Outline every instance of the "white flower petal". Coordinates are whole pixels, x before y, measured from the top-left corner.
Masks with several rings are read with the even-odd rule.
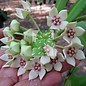
[[[61,62],[57,62],[54,66],[54,69],[57,71],[61,71],[62,67],[62,66]]]
[[[69,43],[71,42],[71,39],[66,36],[63,36],[63,39]]]
[[[47,71],[48,72],[52,70],[53,66],[52,64],[46,64],[45,67]]]
[[[85,59],[85,55],[84,55],[83,51],[79,50],[78,51],[75,57],[75,58],[79,60]]]
[[[9,66],[13,63],[13,59],[11,60],[5,63],[7,64],[3,65],[3,67],[11,67]]]
[[[9,61],[8,56],[8,54],[2,54],[4,55],[0,56],[0,59],[5,61]]]
[[[73,57],[69,58],[69,56],[66,60],[68,64],[73,65],[71,66],[75,66],[75,59]]]
[[[57,8],[54,7],[50,10],[49,15],[51,17],[53,17],[58,15],[58,11]]]
[[[62,21],[59,27],[61,28],[59,29],[65,29],[68,23],[67,21]]]
[[[46,64],[50,62],[50,57],[48,56],[42,56],[40,60],[40,61],[42,64]]]
[[[80,39],[77,37],[76,37],[71,40],[73,44],[78,44],[75,46],[83,47],[83,45],[81,43]]]
[[[15,59],[11,65],[11,67],[16,68],[20,67],[19,60],[17,58],[16,61]]]
[[[53,60],[57,55],[57,50],[56,49],[51,47],[50,50],[49,54],[48,54]]]
[[[78,22],[70,22],[69,24],[68,22],[67,28],[70,29],[70,28],[74,29],[76,27],[77,23]]]
[[[22,4],[24,9],[30,11],[30,4],[27,0],[26,2],[22,0]]]
[[[9,49],[9,46],[1,46],[1,50],[5,50]]]
[[[25,66],[26,71],[27,70],[31,70],[33,67],[33,65],[32,61],[28,61],[26,65]]]
[[[76,35],[79,36],[83,35],[83,34],[85,31],[83,28],[78,26],[78,27],[75,28]]]
[[[19,76],[25,73],[26,71],[27,70],[22,67],[21,66],[18,70],[17,76],[18,75]]]
[[[47,25],[50,26],[52,25],[51,18],[47,16],[46,19],[47,17]]]
[[[65,59],[63,55],[61,54],[63,53],[58,53],[58,61],[59,61],[63,62]]]
[[[36,70],[31,70],[29,74],[29,80],[30,80],[34,79],[38,77],[38,72],[34,71]]]
[[[67,10],[61,10],[58,15],[60,16],[61,20],[65,20],[67,17]]]
[[[46,73],[45,69],[41,69],[41,71],[39,71],[39,77],[41,81],[42,79]]]
[[[20,11],[24,9],[16,8],[17,15],[15,15],[21,19],[25,19],[24,18],[22,14],[22,11]]]
[[[4,43],[5,44],[9,41],[8,38],[9,37],[3,37],[5,38],[1,38],[0,41]]]

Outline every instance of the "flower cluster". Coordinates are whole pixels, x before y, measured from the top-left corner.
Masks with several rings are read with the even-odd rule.
[[[43,77],[44,77],[46,73],[51,71],[52,70],[61,71],[63,66],[62,63],[65,61],[69,64],[73,66],[77,65],[76,64],[75,60],[77,59],[80,60],[85,59],[84,53],[79,49],[83,47],[83,46],[81,43],[80,39],[77,37],[80,36],[86,31],[81,27],[77,26],[77,22],[70,22],[66,21],[67,17],[67,10],[63,10],[58,13],[57,9],[54,7],[50,10],[49,15],[47,18],[47,25],[51,27],[50,28],[46,30],[37,30],[27,29],[19,25],[21,24],[16,20],[13,20],[10,25],[11,26],[7,27],[3,30],[4,38],[0,39],[6,45],[1,47],[1,49],[5,50],[5,54],[3,54],[0,58],[1,59],[7,62],[6,63],[3,67],[9,67],[18,68],[18,72],[17,75],[19,76],[23,74],[27,71],[29,70],[29,80],[35,79],[38,75],[41,81]],[[22,19],[25,19],[30,13],[30,3],[28,2],[22,1],[23,9],[19,8],[16,9],[17,13],[17,16]],[[66,43],[67,41],[67,45],[63,47],[62,45],[57,45],[56,41],[60,41],[60,39],[65,40]],[[61,51],[58,50],[60,47]],[[18,38],[19,37],[21,38]]]

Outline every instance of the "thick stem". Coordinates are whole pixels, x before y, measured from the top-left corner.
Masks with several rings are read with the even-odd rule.
[[[34,24],[37,29],[40,30],[39,26],[38,25],[31,15],[30,14],[29,12],[29,17]]]

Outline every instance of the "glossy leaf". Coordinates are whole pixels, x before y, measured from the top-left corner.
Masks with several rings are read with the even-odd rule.
[[[83,11],[86,9],[86,2],[85,4],[86,0],[77,0],[77,2],[73,5],[72,9],[70,8],[69,14],[67,19],[68,21],[72,21],[75,20],[79,15],[80,17],[80,15],[82,12]]]
[[[60,10],[61,12],[62,8],[63,10],[66,5],[68,1],[69,0],[56,0],[56,8],[57,8],[59,12]]]

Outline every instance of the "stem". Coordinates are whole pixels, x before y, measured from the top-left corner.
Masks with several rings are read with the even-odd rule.
[[[63,49],[64,47],[59,45],[55,45],[55,47]]]
[[[30,14],[29,12],[28,16],[29,14],[29,17],[34,24],[37,29],[40,30],[39,26],[38,25],[34,19]]]

